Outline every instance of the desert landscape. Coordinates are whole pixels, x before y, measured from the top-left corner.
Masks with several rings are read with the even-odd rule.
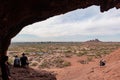
[[[55,80],[55,77],[53,76],[56,76],[57,80],[119,80],[120,78],[120,69],[119,71],[120,63],[120,42],[104,42],[100,41],[98,39],[92,40],[84,42],[30,42],[12,43],[8,49],[9,63],[13,64],[14,56],[17,55],[20,57],[22,53],[24,53],[28,56],[29,62],[29,68],[27,69],[17,68],[11,67],[11,70],[12,80]],[[104,66],[100,66],[99,63],[101,59],[104,59],[106,61],[106,65]],[[49,76],[52,78],[47,78]],[[44,75],[44,79],[43,77]]]

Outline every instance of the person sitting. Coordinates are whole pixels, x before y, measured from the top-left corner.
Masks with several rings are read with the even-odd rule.
[[[27,67],[29,63],[28,64],[28,59],[26,55],[23,53],[21,58],[20,59],[21,63],[21,67]]]
[[[105,66],[106,65],[106,61],[102,59],[101,61],[100,59],[100,66]]]
[[[14,67],[20,67],[20,59],[16,54],[14,61]]]

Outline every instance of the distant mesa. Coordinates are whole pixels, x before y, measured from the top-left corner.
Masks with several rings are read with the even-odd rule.
[[[85,41],[88,42],[103,42],[98,39],[94,39],[92,40]]]

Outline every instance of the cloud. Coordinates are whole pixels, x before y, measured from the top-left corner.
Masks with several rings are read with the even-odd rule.
[[[93,6],[86,9],[78,9],[74,11],[68,13],[53,17],[41,22],[35,23],[24,28],[18,35],[22,35],[26,34],[33,35],[38,37],[42,40],[46,39],[51,40],[52,37],[52,40],[56,40],[60,37],[69,37],[76,36],[74,37],[81,36],[100,36],[107,36],[120,34],[120,16],[120,10],[117,10],[114,8],[106,12],[100,14],[99,7]],[[64,40],[63,38],[62,40]]]

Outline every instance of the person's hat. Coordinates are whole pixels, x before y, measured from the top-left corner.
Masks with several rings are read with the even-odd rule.
[[[24,55],[25,55],[25,53],[21,54]]]

